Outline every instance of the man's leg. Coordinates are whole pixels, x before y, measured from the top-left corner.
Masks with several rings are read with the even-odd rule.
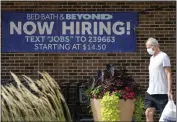
[[[153,118],[156,110],[154,107],[150,107],[148,108],[147,108],[145,112],[146,118],[146,122],[153,122]]]
[[[160,114],[160,117],[165,107],[168,102],[168,98],[167,94],[163,95],[165,94],[161,95],[158,95],[156,102],[155,101],[157,108],[158,112],[156,113]]]

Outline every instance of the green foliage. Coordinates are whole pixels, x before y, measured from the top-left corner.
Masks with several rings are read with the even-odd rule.
[[[135,103],[134,111],[134,115],[133,115],[136,119],[136,121],[142,121],[142,116],[144,113],[144,108],[145,110],[144,106],[144,102],[142,97],[141,96],[137,96]]]
[[[120,111],[118,110],[119,98],[116,94],[112,93],[114,94],[110,94],[108,91],[107,93],[105,93],[101,101],[101,120],[104,121],[120,121],[120,117],[119,115]]]
[[[89,80],[88,91],[87,89],[86,93],[90,100],[91,99],[102,99],[101,102],[101,116],[102,116],[101,120],[104,121],[120,121],[119,108],[115,106],[118,106],[119,99],[123,99],[125,100],[130,99],[132,100],[137,98],[137,100],[135,104],[135,109],[134,116],[136,117],[137,121],[140,121],[142,117],[142,114],[144,114],[144,105],[143,101],[141,97],[137,97],[141,94],[141,89],[139,85],[138,85],[130,74],[129,75],[127,71],[125,68],[121,68],[121,66],[119,70],[114,70],[114,66],[112,64],[108,64],[107,66],[106,64],[106,69],[105,71],[101,70],[98,71],[98,74],[96,79],[92,78],[93,79]]]
[[[90,98],[88,99],[95,98],[93,99],[98,99],[102,96],[100,96],[100,92],[102,91],[101,86],[97,86],[96,88],[92,89],[90,89],[86,90],[86,95]]]

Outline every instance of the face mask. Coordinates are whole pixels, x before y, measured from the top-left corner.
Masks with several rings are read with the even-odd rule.
[[[151,49],[154,47],[150,47],[152,48],[147,49],[147,51],[150,55],[154,55],[154,51]]]

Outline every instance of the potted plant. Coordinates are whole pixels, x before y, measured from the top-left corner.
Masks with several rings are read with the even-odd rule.
[[[140,95],[136,97],[136,100],[134,110],[133,117],[134,121],[140,122],[145,120],[142,119],[145,109],[144,104],[144,103],[143,99],[141,95]]]
[[[114,66],[111,64],[107,64],[106,66],[106,70],[104,71],[99,70],[98,72],[97,79],[92,78],[94,79],[89,83],[89,87],[86,92],[87,96],[90,98],[91,108],[93,113],[94,121],[131,121],[132,119],[134,108],[134,103],[139,91],[138,87],[133,78],[133,77],[128,74],[126,69],[125,68],[121,68],[118,70],[114,70]],[[109,114],[104,114],[107,113]],[[115,113],[117,114],[112,114]]]

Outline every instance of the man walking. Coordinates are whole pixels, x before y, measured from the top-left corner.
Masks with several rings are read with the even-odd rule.
[[[146,43],[147,52],[151,55],[149,67],[149,86],[146,93],[145,100],[145,109],[146,109],[145,113],[146,117],[146,121],[151,122],[153,121],[153,117],[156,111],[159,111],[160,113],[161,114],[164,108],[168,101],[168,99],[172,99],[172,82],[171,67],[170,60],[167,54],[163,52],[159,49],[159,45],[157,40],[154,38],[149,38]]]

